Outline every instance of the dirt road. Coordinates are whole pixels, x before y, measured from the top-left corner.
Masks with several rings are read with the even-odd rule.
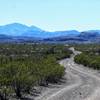
[[[45,91],[38,97],[34,100],[100,100],[100,77],[98,72],[84,67],[84,66],[76,64],[74,61],[74,56],[78,54],[79,52],[74,50],[72,47],[71,50],[75,53],[70,57],[72,58],[61,60],[62,61],[58,62],[66,68],[66,72],[65,79],[66,77],[66,82],[61,85],[55,86],[53,88],[49,88]]]

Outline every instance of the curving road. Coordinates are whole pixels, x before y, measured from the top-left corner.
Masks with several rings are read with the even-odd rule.
[[[87,68],[86,68],[81,65],[76,64],[74,61],[74,56],[78,54],[79,53],[81,52],[79,52],[74,50],[74,48],[70,48],[73,52],[75,54],[70,57],[72,58],[61,60],[62,61],[58,62],[66,68],[66,73],[65,77],[66,79],[66,83],[63,84],[63,87],[62,85],[57,87],[55,87],[51,89],[49,89],[43,93],[37,98],[34,100],[100,100],[100,78],[98,74],[95,74],[96,72]],[[67,81],[70,80],[69,83],[69,85]]]

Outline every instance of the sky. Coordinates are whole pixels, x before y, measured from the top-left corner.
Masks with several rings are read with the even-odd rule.
[[[29,25],[34,25],[41,28],[45,30],[51,31],[68,30],[80,30],[78,31],[89,30],[100,29],[100,0],[0,0],[0,25],[3,25],[11,23],[16,23],[14,22],[25,24],[31,26]]]

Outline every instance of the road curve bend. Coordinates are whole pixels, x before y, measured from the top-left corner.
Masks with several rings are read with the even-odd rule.
[[[74,61],[75,54],[76,55],[80,53],[80,52],[74,50],[74,48],[70,48],[73,52],[74,54],[70,57],[72,58],[66,59],[59,61],[60,64],[66,68],[66,76],[65,74],[66,79],[68,78],[68,74],[74,78],[71,79],[73,79],[69,85],[67,83],[67,79],[66,82],[63,87],[56,89],[58,88],[55,88],[48,90],[48,92],[43,93],[40,97],[35,99],[36,100],[100,100],[100,80],[99,76],[94,74],[93,71],[90,71],[91,69],[86,68],[81,65],[76,64]]]

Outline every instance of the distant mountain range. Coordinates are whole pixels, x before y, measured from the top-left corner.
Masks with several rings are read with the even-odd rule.
[[[16,23],[12,23],[14,24],[3,25],[5,26],[0,26],[0,34],[2,34],[12,36],[25,36],[29,37],[42,38],[48,38],[60,36],[70,36],[68,35],[73,36],[71,35],[75,36],[81,34],[79,32],[74,30],[68,31],[64,31],[52,32],[48,32],[41,29],[35,26],[29,26],[31,27],[22,24]]]
[[[75,30],[63,31],[59,31],[51,32],[45,31],[35,26],[29,26],[31,27],[18,23],[11,23],[13,24],[3,25],[5,26],[0,26],[0,42],[26,42],[24,41],[29,42],[35,42],[33,41],[38,42],[38,41],[41,42],[50,42],[57,43],[55,42],[59,43],[57,42],[66,43],[100,43],[100,30],[93,30],[81,32],[79,32]]]

